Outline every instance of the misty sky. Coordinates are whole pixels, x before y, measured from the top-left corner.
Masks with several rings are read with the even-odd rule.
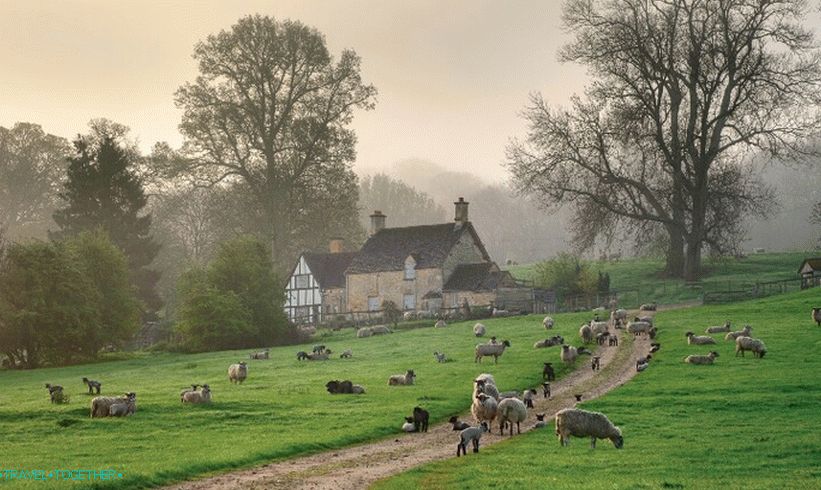
[[[0,126],[8,127],[18,121],[40,123],[47,132],[70,138],[86,129],[90,118],[105,117],[129,126],[145,152],[157,141],[167,141],[176,148],[182,141],[177,126],[181,117],[173,102],[174,91],[186,81],[193,80],[197,72],[191,56],[194,44],[209,34],[231,27],[240,16],[256,13],[299,20],[322,31],[335,57],[344,48],[353,48],[362,58],[363,78],[380,90],[376,110],[357,113],[353,126],[358,137],[356,171],[365,174],[408,158],[425,158],[454,170],[471,171],[489,181],[504,180],[504,146],[510,137],[523,134],[525,127],[518,115],[530,92],[541,91],[551,103],[565,104],[571,94],[581,92],[585,81],[583,68],[556,62],[557,49],[567,40],[560,27],[560,4],[559,0],[523,1],[321,1],[317,0],[277,1],[28,1],[0,0]]]

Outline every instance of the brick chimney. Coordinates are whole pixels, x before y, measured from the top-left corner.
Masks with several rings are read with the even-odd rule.
[[[333,254],[338,253],[342,253],[344,250],[344,239],[336,237],[330,240],[329,245],[329,252]]]
[[[385,228],[386,222],[386,216],[380,210],[375,210],[373,214],[370,217],[370,225],[369,236],[373,236],[380,231]]]
[[[456,228],[458,229],[467,224],[469,220],[468,215],[468,207],[469,203],[465,201],[463,197],[459,197],[458,201],[454,202],[455,208],[455,216]]]

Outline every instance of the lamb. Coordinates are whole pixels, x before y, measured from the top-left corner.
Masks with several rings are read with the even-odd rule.
[[[583,324],[579,330],[579,335],[582,340],[585,344],[592,342],[593,336],[592,330],[588,324]]]
[[[457,458],[462,454],[466,455],[466,448],[468,443],[472,443],[474,453],[479,453],[479,442],[483,433],[488,432],[489,429],[487,424],[483,422],[480,426],[466,428],[459,433],[460,441],[457,447]]]
[[[639,336],[637,335],[643,334],[648,335],[652,325],[647,322],[639,322],[633,321],[628,323],[627,328],[628,332],[634,334],[634,336]]]
[[[229,366],[228,371],[228,375],[230,383],[237,383],[241,384],[247,377],[247,364],[243,361],[238,364],[233,364]]]
[[[344,351],[341,353],[340,358],[351,358],[352,356],[352,349],[348,349]]]
[[[413,417],[405,417],[405,422],[402,426],[402,431],[410,433],[410,432],[414,432],[416,431],[416,427],[413,422]]]
[[[474,418],[478,423],[487,421],[489,428],[492,424],[492,421],[496,418],[497,414],[498,406],[496,399],[484,393],[478,393],[474,398],[471,407],[471,412]]]
[[[299,351],[297,354],[297,359],[298,361],[303,360],[307,360],[309,357],[308,353],[304,351]]]
[[[503,353],[506,347],[510,347],[511,343],[507,340],[503,340],[502,344],[477,344],[475,350],[475,362],[481,362],[481,358],[485,356],[494,356],[494,363],[498,363],[498,359]]]
[[[495,399],[495,400],[499,400],[501,396],[495,384],[492,380],[480,379],[476,379],[475,382],[474,393],[473,391],[474,398],[478,393],[483,393]]]
[[[92,399],[90,405],[90,417],[93,418],[106,417],[110,415],[110,407],[115,404],[127,404],[130,398],[136,398],[136,393],[130,392],[118,397],[111,397],[99,396]]]
[[[125,402],[121,403],[115,403],[110,406],[108,415],[113,417],[117,417],[130,416],[136,412],[136,393],[131,392],[127,396]]]
[[[485,335],[486,331],[486,327],[481,323],[476,323],[473,328],[474,335],[477,337],[481,337]]]
[[[265,351],[256,352],[249,355],[250,360],[262,360],[269,359],[269,350],[266,349]]]
[[[427,432],[429,423],[429,412],[417,406],[413,410],[413,420],[415,428],[417,432]]]
[[[555,379],[555,372],[553,366],[552,368],[552,363],[548,362],[544,362],[543,375],[543,379],[547,379],[549,381],[554,381]]]
[[[560,410],[556,415],[556,433],[562,446],[568,446],[570,436],[591,438],[591,448],[595,449],[596,439],[610,439],[617,449],[622,449],[624,440],[621,431],[602,413],[573,408]]]
[[[725,335],[725,340],[731,340],[735,341],[739,337],[749,337],[751,333],[752,327],[749,325],[745,325],[742,330],[730,332]]]
[[[603,332],[605,333],[600,333],[596,334],[596,339],[597,345],[603,346],[607,340],[610,336],[610,332]]]
[[[648,332],[648,335],[650,339],[655,339],[655,338],[657,334],[657,328],[653,326],[652,325]]]
[[[538,341],[534,344],[534,348],[545,348],[563,344],[564,340],[562,336],[557,335],[543,340]]]
[[[436,350],[433,354],[438,363],[444,363],[448,361],[448,360],[445,354],[437,351]]]
[[[434,328],[445,328],[447,325],[445,321],[441,319],[435,323]]]
[[[716,333],[731,332],[731,323],[728,319],[723,326],[711,326],[706,329],[705,333],[711,334]]]
[[[641,372],[645,370],[649,367],[649,363],[637,363],[636,368],[637,372]]]
[[[529,408],[534,408],[533,402],[533,398],[537,395],[536,391],[532,389],[528,389],[524,391],[523,396],[523,403],[524,401],[526,407]]]
[[[613,346],[618,346],[619,342],[618,337],[617,335],[612,335],[608,337],[608,345],[612,347]]]
[[[714,344],[717,342],[712,337],[706,336],[697,336],[691,331],[686,332],[687,341],[689,345],[701,345]]]
[[[534,429],[542,428],[546,427],[547,423],[544,420],[545,414],[543,413],[538,413],[534,416],[536,416],[537,421],[534,425]]]
[[[817,326],[821,326],[821,308],[812,308],[811,316],[812,320],[816,322]]]
[[[312,353],[316,354],[320,353],[324,353],[326,350],[326,346],[321,344],[319,345],[314,345],[312,349]]]
[[[469,424],[465,422],[459,421],[457,416],[453,416],[449,419],[449,423],[451,423],[453,427],[452,430],[455,431],[461,431],[471,426]]]
[[[513,423],[516,422],[517,432],[520,435],[520,422],[523,422],[527,416],[527,408],[524,402],[516,398],[505,398],[498,403],[498,420],[500,428],[500,435],[503,435],[504,428],[506,424],[510,423],[510,435],[513,436]]]
[[[96,390],[96,394],[100,395],[101,388],[101,384],[99,381],[91,380],[83,376],[82,381],[88,388],[88,394],[94,394],[94,390]]]
[[[597,356],[592,358],[591,367],[593,371],[601,370],[600,369],[600,358],[601,357]]]
[[[543,321],[543,325],[546,330],[551,330],[554,326],[554,321],[551,316],[546,316]]]
[[[63,387],[59,385],[53,385],[46,382],[45,387],[48,389],[51,403],[66,403],[68,400],[68,396],[63,394]]]
[[[643,311],[656,311],[657,307],[657,303],[653,302],[653,303],[644,304],[640,305],[640,310]]]
[[[388,383],[389,386],[402,385],[412,385],[416,376],[413,370],[409,370],[404,374],[399,374],[390,376]]]
[[[684,362],[687,363],[701,365],[712,365],[716,357],[720,357],[718,353],[714,351],[712,351],[706,355],[690,355],[684,358]]]
[[[181,403],[203,404],[207,404],[211,402],[211,391],[209,386],[206,384],[203,385],[201,390],[197,391],[188,391],[184,393],[181,397]]]
[[[551,396],[551,390],[550,383],[548,382],[543,382],[542,385],[544,398],[549,399]]]
[[[333,380],[325,384],[328,392],[332,394],[361,394],[366,393],[363,386],[355,384],[348,380],[343,381]]]
[[[651,349],[650,352],[653,353],[658,352],[656,351],[660,350],[660,343],[654,343],[656,342],[649,344],[651,345]]]
[[[736,340],[736,358],[740,352],[744,358],[744,351],[753,351],[754,357],[763,358],[767,351],[765,344],[760,339],[756,339],[749,337],[738,337]]]

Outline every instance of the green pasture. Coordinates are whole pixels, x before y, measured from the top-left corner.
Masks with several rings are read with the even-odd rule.
[[[426,465],[375,485],[380,489],[433,488],[525,488],[646,489],[669,488],[706,489],[722,488],[767,489],[778,488],[821,489],[821,329],[809,320],[811,307],[821,305],[821,288],[720,307],[700,307],[660,312],[657,319],[661,349],[647,371],[602,398],[581,404],[582,408],[604,412],[623,431],[625,447],[617,451],[608,440],[599,441],[595,450],[590,450],[589,439],[574,438],[569,447],[561,448],[552,426],[515,437],[466,457]],[[770,352],[762,359],[734,357],[734,345],[716,333],[717,346],[687,346],[684,335],[687,329],[703,333],[707,326],[720,324],[725,320],[753,325],[753,335],[764,340]],[[690,353],[706,353],[713,348],[721,354],[713,366],[685,365],[681,360]]]
[[[547,335],[538,316],[483,320],[490,334],[512,343],[497,365],[487,358],[481,365],[474,364],[473,351],[478,340],[472,334],[473,321],[454,324],[442,329],[424,328],[357,340],[353,331],[329,333],[315,342],[327,345],[335,353],[330,361],[296,361],[297,350],[310,350],[311,344],[271,349],[271,360],[249,361],[248,350],[189,355],[173,354],[145,354],[135,358],[70,367],[27,371],[0,371],[0,427],[3,444],[0,470],[111,469],[123,474],[123,479],[99,486],[146,487],[320,451],[398,434],[404,418],[417,404],[429,410],[435,422],[469,409],[472,379],[481,372],[492,372],[502,390],[535,387],[541,380],[542,361],[556,361],[559,376],[566,374],[558,361],[559,348],[534,350],[531,344]],[[84,376],[103,382],[103,395],[118,395],[128,390],[138,393],[138,411],[132,418],[89,419],[90,398],[80,380]],[[178,391],[192,383],[210,383],[214,401],[210,406],[181,405]],[[555,332],[578,344],[577,328],[590,314],[557,315]],[[329,395],[323,386],[330,379],[349,379],[366,387],[365,395]],[[249,362],[249,378],[242,386],[232,385],[227,380],[227,365],[242,360]],[[65,405],[50,405],[44,383],[48,383],[63,385],[71,401]],[[415,386],[388,387],[389,375],[403,373],[413,368],[418,376]],[[21,483],[18,479],[13,487],[50,488],[61,484],[36,481]],[[433,351],[443,351],[454,361],[442,364],[435,363]],[[337,354],[352,347],[354,358],[341,360]]]

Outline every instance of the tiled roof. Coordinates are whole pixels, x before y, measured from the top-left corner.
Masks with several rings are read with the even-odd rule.
[[[358,252],[345,252],[341,253],[304,253],[303,255],[315,279],[323,289],[340,288],[344,288],[346,283],[345,278],[345,271],[349,266],[352,260],[357,256]]]
[[[499,287],[516,287],[516,284],[511,274],[506,271],[500,271],[495,263],[489,262],[488,263],[468,264],[459,265],[452,274],[443,288],[443,291],[492,291]]]

